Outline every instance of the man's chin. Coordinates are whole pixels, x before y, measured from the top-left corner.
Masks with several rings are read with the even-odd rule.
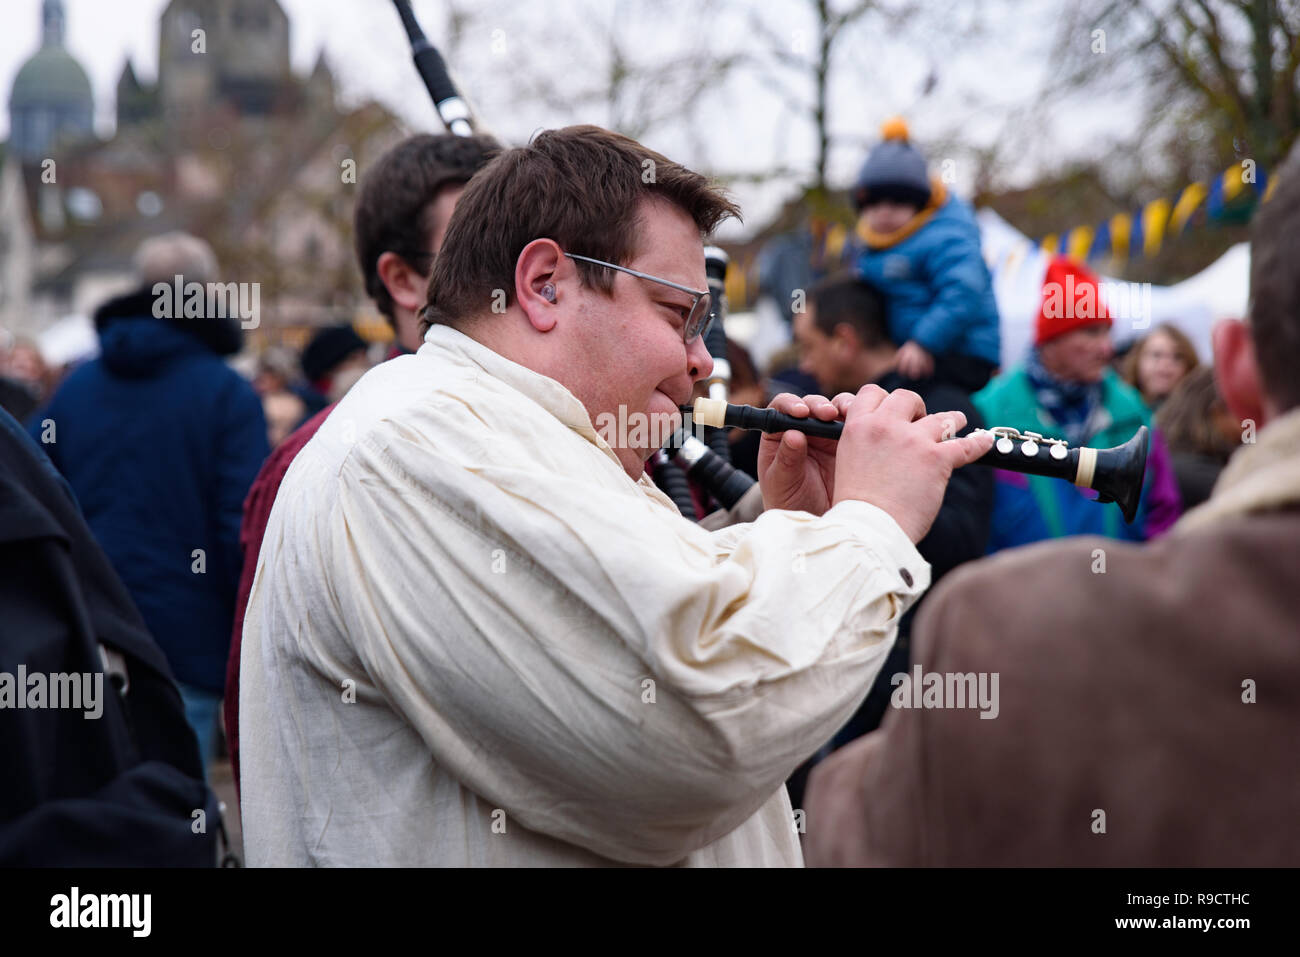
[[[610,413],[599,415],[594,423],[597,431],[612,449],[626,451],[644,461],[665,444],[683,424],[682,414],[672,398],[656,389],[643,406],[635,410],[625,406],[620,407],[618,414]]]
[[[680,407],[670,396],[660,390],[656,390],[648,411],[651,418],[660,429],[667,428],[670,434],[682,425],[682,417]]]

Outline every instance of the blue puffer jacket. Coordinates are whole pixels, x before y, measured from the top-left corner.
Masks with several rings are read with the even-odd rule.
[[[1000,362],[999,316],[989,273],[981,253],[979,229],[969,205],[951,195],[919,229],[887,248],[864,249],[857,258],[857,274],[878,288],[886,299],[891,336],[898,345],[914,340],[934,356],[951,355],[973,356],[996,364]]]
[[[241,558],[238,538],[243,500],[269,449],[261,403],[253,389],[196,334],[149,314],[149,299],[135,296],[112,302],[97,314],[102,355],[71,373],[47,406],[30,420],[28,427],[72,486],[87,521],[131,595],[179,681],[219,692],[223,686]],[[214,330],[219,320],[198,320]]]

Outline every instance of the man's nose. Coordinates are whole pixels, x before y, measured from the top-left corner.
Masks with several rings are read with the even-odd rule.
[[[692,382],[697,382],[707,377],[712,373],[714,364],[713,359],[709,353],[703,336],[698,336],[688,347],[688,361]]]

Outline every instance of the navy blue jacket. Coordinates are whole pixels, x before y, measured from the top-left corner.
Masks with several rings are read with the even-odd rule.
[[[216,319],[193,319],[192,332],[174,321],[153,318],[146,293],[109,302],[97,315],[102,355],[71,373],[46,408],[31,419],[28,427],[72,486],[87,521],[133,599],[179,681],[217,692],[223,690],[236,590],[242,562],[238,539],[243,500],[270,448],[259,396],[216,353],[230,351],[229,326]]]

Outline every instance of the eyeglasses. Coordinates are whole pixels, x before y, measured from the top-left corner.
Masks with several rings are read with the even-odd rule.
[[[692,306],[686,318],[683,333],[684,342],[689,345],[702,335],[706,335],[712,323],[711,294],[706,291],[698,291],[670,281],[608,262],[569,253],[564,253],[568,258],[624,272],[635,277],[655,282],[687,294],[693,297]]]

